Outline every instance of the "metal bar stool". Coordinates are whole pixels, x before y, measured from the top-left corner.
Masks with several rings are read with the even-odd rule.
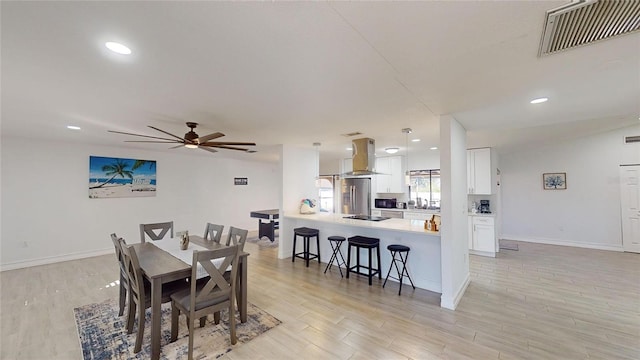
[[[403,281],[404,276],[408,277],[412,287],[415,289],[414,285],[406,267],[408,256],[410,249],[408,246],[400,245],[397,244],[387,245],[387,249],[391,252],[392,258],[391,264],[387,275],[383,284],[383,288],[384,288],[389,277],[390,277],[399,281],[399,288],[398,295],[400,295],[402,287]],[[398,276],[397,278],[390,275],[393,266],[395,266]],[[400,270],[398,266],[399,261],[402,265],[402,270]],[[404,258],[402,254],[405,254]]]
[[[331,247],[333,251],[332,255],[324,271],[325,274],[333,263],[335,261],[338,268],[340,272],[341,277],[343,277],[342,271],[340,265],[346,265],[341,249],[342,242],[346,241],[345,237],[339,236],[329,236],[328,239],[330,243]]]
[[[304,259],[306,263],[306,267],[310,266],[309,265],[309,260],[317,258],[320,264],[320,253],[319,234],[319,230],[311,228],[304,227],[294,228],[293,250],[292,257],[292,262],[294,262],[296,257]],[[309,244],[311,236],[316,238],[317,246],[316,245],[317,254],[310,253]],[[303,252],[296,253],[296,240],[298,236],[303,236]]]
[[[349,278],[350,271],[362,275],[367,276],[369,280],[369,286],[372,286],[372,278],[377,274],[380,280],[381,279],[380,264],[380,256],[379,239],[361,236],[354,236],[348,238],[348,246],[347,273],[346,277]],[[360,249],[364,248],[368,249],[369,261],[367,266],[361,265],[360,262]],[[351,247],[356,247],[356,266],[351,266]],[[372,264],[372,250],[375,248],[377,252],[377,268],[374,268]],[[361,272],[361,268],[367,269],[368,273]]]

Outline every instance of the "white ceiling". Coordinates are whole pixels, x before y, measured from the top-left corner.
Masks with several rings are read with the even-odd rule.
[[[186,133],[185,121],[200,123],[197,133],[225,132],[225,141],[256,141],[258,153],[250,154],[222,151],[214,155],[200,150],[176,149],[167,151],[192,151],[203,156],[232,156],[273,158],[274,145],[285,143],[311,147],[313,142],[321,142],[322,157],[347,157],[350,139],[340,135],[356,131],[375,139],[378,153],[387,146],[399,146],[404,152],[406,139],[401,128],[414,128],[410,138],[421,138],[421,143],[410,143],[412,152],[438,145],[438,115],[450,114],[468,129],[468,147],[494,146],[500,151],[637,124],[640,113],[640,31],[539,59],[537,55],[545,13],[567,1],[455,2],[87,2],[1,2],[2,135],[165,150],[165,144],[124,144],[131,138],[106,132],[112,130],[162,136],[146,126],[152,125],[179,135]],[[134,53],[128,57],[108,52],[103,43],[116,40],[129,46]],[[528,101],[541,95],[551,99],[546,103],[532,106]],[[82,131],[66,130],[68,124],[82,126]]]

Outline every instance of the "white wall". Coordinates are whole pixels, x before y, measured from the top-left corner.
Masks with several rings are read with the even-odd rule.
[[[623,136],[640,135],[640,125],[627,128],[565,142],[533,151],[512,152],[507,154],[501,154],[500,162],[501,174],[503,229],[501,238],[545,243],[614,250],[622,250],[620,206],[619,164],[640,163],[640,144],[623,144]],[[567,190],[542,190],[542,174],[548,172],[567,172]]]
[[[295,147],[283,144],[282,148],[280,165],[282,189],[282,194],[280,206],[281,214],[279,236],[279,258],[286,258],[291,256],[293,245],[293,230],[292,223],[284,219],[282,212],[287,213],[299,213],[300,204],[301,200],[306,198],[318,200],[319,191],[315,184],[315,178],[318,173],[319,165],[315,150]],[[319,211],[318,207],[315,211]]]
[[[203,232],[207,221],[225,225],[225,230],[232,226],[253,230],[257,230],[257,219],[250,218],[249,211],[278,207],[280,183],[277,163],[272,163],[219,159],[214,155],[194,156],[179,150],[172,153],[39,141],[25,147],[22,139],[2,138],[1,266],[5,269],[82,257],[113,251],[109,234],[114,232],[131,242],[139,242],[139,223],[174,220],[175,231],[186,230],[196,234]],[[157,160],[157,197],[138,198],[89,199],[88,195],[89,155]],[[248,177],[248,186],[233,186],[233,177]]]
[[[467,187],[467,166],[466,131],[452,116],[441,116],[440,120],[441,182],[442,197],[441,206],[441,227],[440,231],[441,243],[442,291],[441,306],[452,310],[456,308],[469,283],[468,242]]]

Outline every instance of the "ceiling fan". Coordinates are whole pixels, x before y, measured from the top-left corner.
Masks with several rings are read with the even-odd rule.
[[[217,132],[200,137],[194,130],[198,124],[194,122],[185,122],[190,129],[183,138],[152,126],[147,127],[163,133],[173,138],[168,138],[130,133],[108,130],[110,132],[114,133],[147,138],[155,139],[157,140],[125,140],[125,142],[152,143],[158,143],[181,144],[171,148],[178,148],[183,146],[189,148],[199,148],[211,152],[217,152],[216,148],[242,151],[250,153],[255,153],[256,151],[236,146],[257,146],[252,142],[232,142],[210,141],[226,135],[222,133]]]

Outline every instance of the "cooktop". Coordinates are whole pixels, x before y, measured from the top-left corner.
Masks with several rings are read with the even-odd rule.
[[[376,216],[362,215],[351,215],[353,216],[349,216],[343,217],[349,219],[354,219],[372,221],[380,221],[389,219],[389,217]]]

